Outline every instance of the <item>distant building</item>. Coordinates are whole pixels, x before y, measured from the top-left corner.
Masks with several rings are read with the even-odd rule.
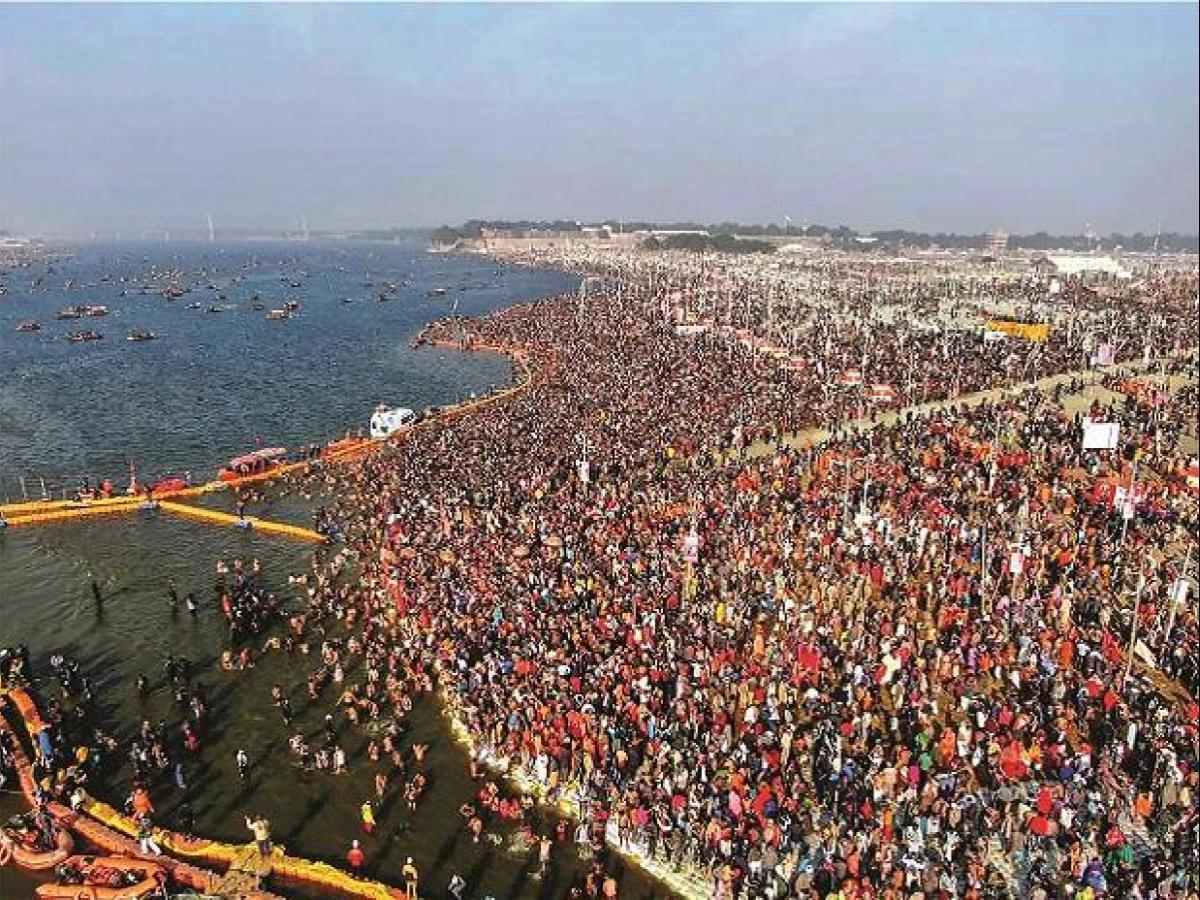
[[[1042,266],[1045,270],[1054,274],[1067,276],[1106,275],[1124,279],[1130,277],[1131,273],[1120,265],[1118,261],[1109,256],[1081,256],[1051,255],[1044,258]]]
[[[992,256],[999,256],[1007,250],[1009,241],[1009,235],[1004,230],[996,230],[988,235],[986,247],[987,253]]]

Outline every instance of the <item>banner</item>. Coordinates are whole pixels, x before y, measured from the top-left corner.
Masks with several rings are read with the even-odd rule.
[[[1113,422],[1095,422],[1085,420],[1083,424],[1083,437],[1082,450],[1096,449],[1115,450],[1118,444],[1119,434],[1119,423]]]
[[[1093,365],[1098,367],[1103,366],[1109,366],[1113,365],[1115,358],[1115,351],[1111,343],[1103,343],[1098,345],[1092,359]]]
[[[1177,578],[1172,585],[1170,593],[1170,598],[1174,604],[1182,605],[1186,603],[1189,591],[1189,584],[1184,578]]]
[[[1018,575],[1023,572],[1025,561],[1025,556],[1022,550],[1019,549],[1011,553],[1008,566],[1010,574],[1014,575]]]
[[[1046,323],[1025,323],[1009,319],[993,319],[986,322],[987,331],[1000,332],[1010,337],[1021,338],[1034,342],[1042,343],[1048,340],[1050,326]]]

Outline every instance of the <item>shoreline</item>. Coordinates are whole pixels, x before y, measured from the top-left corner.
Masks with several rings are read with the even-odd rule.
[[[532,385],[550,377],[559,366],[563,353],[557,348],[536,343],[489,343],[434,337],[425,342],[440,348],[500,354],[509,357],[519,378],[512,386],[452,405],[388,439],[372,443],[366,452],[374,452],[391,444],[400,445],[420,427],[437,428],[498,401],[518,396]],[[507,757],[497,757],[476,742],[461,713],[461,705],[452,689],[440,684],[437,691],[441,714],[447,718],[454,740],[491,770],[500,772],[521,794],[530,796],[572,818],[577,818],[580,804],[571,797],[569,785],[563,797],[551,804],[544,785],[524,766]],[[984,389],[947,400],[938,400],[882,411],[875,416],[839,423],[839,431],[862,431],[881,426],[911,412],[919,417],[948,406],[967,406],[1018,393],[1034,385],[1042,387],[1087,375],[1096,377],[1098,373],[1077,371],[1048,376],[1033,382]],[[710,892],[689,883],[688,876],[673,867],[665,867],[648,858],[637,849],[622,849],[605,833],[606,842],[613,851],[640,868],[667,888],[688,899],[712,896]],[[803,441],[809,446],[817,445],[837,434],[828,430],[809,428],[790,433],[771,433],[769,439],[747,444],[735,452],[742,457],[765,454],[784,445],[797,446]],[[1127,362],[1106,370],[1105,376],[1116,376],[1140,368],[1134,363]],[[453,326],[452,320],[429,325],[421,334]],[[444,674],[438,664],[438,676]]]

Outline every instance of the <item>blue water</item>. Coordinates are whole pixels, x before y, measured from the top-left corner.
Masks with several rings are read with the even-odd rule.
[[[506,360],[408,346],[424,323],[449,313],[477,314],[511,302],[561,291],[574,282],[563,274],[504,268],[480,258],[434,256],[418,244],[205,243],[74,247],[70,258],[0,275],[9,292],[0,301],[0,498],[16,499],[44,478],[53,493],[85,476],[124,477],[131,458],[145,478],[191,471],[197,479],[210,477],[224,460],[257,447],[324,441],[364,424],[379,402],[417,408],[454,401],[509,380]],[[100,304],[111,309],[107,317],[57,321],[54,314],[67,305]],[[267,310],[293,298],[302,304],[294,319],[277,323],[249,305],[256,294]],[[105,334],[102,341],[71,344],[64,335],[87,328]],[[155,332],[157,340],[133,344],[125,338],[134,328]],[[190,290],[170,303],[159,291],[170,282]],[[16,323],[33,318],[43,324],[39,333],[15,333]],[[404,284],[389,302],[377,302],[382,284]],[[441,298],[426,295],[437,286],[448,290]]]

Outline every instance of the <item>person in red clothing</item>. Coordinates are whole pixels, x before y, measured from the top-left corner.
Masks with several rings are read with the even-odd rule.
[[[352,843],[351,847],[347,854],[346,858],[351,870],[356,873],[360,872],[365,860],[365,855],[359,844],[359,842],[356,838]]]

